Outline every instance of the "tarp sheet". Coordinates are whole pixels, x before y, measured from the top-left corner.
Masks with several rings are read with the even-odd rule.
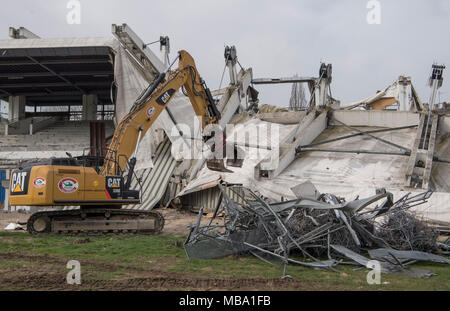
[[[153,167],[152,159],[153,151],[163,141],[164,137],[163,132],[173,141],[179,138],[179,132],[175,126],[177,122],[179,128],[184,128],[183,133],[184,135],[188,134],[185,126],[188,126],[193,133],[194,127],[194,123],[198,121],[188,98],[178,91],[166,108],[170,109],[175,121],[174,123],[166,110],[162,112],[149,131],[142,139],[139,148],[137,156],[137,170]],[[124,116],[125,116],[141,93],[148,87],[149,83],[144,77],[138,66],[132,59],[128,52],[124,48],[120,46],[117,51],[115,65],[115,80],[117,87],[116,116],[118,122]],[[180,155],[174,154],[175,158]]]

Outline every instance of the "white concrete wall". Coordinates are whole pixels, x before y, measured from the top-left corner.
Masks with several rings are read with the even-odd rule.
[[[450,133],[450,115],[445,115],[447,116],[441,116],[439,120],[439,130],[441,133],[441,135],[448,133]]]
[[[359,111],[353,111],[337,110],[333,112],[333,117],[338,120],[350,126],[365,126],[388,127],[398,127],[414,125],[420,124],[419,123],[420,114],[406,111],[391,111],[381,110]]]

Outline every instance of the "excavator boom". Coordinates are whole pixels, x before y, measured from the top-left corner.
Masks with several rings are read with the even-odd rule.
[[[220,118],[220,113],[216,107],[210,92],[201,78],[196,68],[194,60],[185,50],[179,51],[179,62],[178,69],[168,73],[162,73],[148,89],[142,98],[136,102],[128,114],[122,118],[115,132],[107,152],[104,165],[102,169],[101,174],[105,176],[110,175],[116,175],[125,169],[128,159],[132,158],[140,139],[143,137],[180,88],[184,87],[189,98],[196,115],[201,118],[202,128],[209,124],[217,124]],[[222,160],[222,165],[216,168],[216,170],[227,172]]]

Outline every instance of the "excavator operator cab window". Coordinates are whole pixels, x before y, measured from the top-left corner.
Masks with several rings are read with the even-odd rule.
[[[51,165],[69,166],[80,166],[77,160],[73,158],[53,158],[52,161]]]

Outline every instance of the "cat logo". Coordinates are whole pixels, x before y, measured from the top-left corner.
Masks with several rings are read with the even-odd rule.
[[[107,187],[110,188],[119,188],[121,183],[121,178],[113,177],[109,177],[107,180]]]
[[[106,188],[105,191],[106,195],[109,199],[113,199],[117,198],[121,195],[122,189],[123,180],[122,177],[118,176],[108,176],[107,175],[105,184]]]
[[[17,172],[13,172],[11,179],[11,193],[14,194],[25,194],[27,191],[27,185],[26,183],[28,179],[27,177],[29,172],[25,171],[19,171]]]
[[[157,103],[161,105],[163,105],[167,104],[171,97],[175,92],[175,90],[174,89],[170,89],[165,92],[159,97],[156,100]]]

